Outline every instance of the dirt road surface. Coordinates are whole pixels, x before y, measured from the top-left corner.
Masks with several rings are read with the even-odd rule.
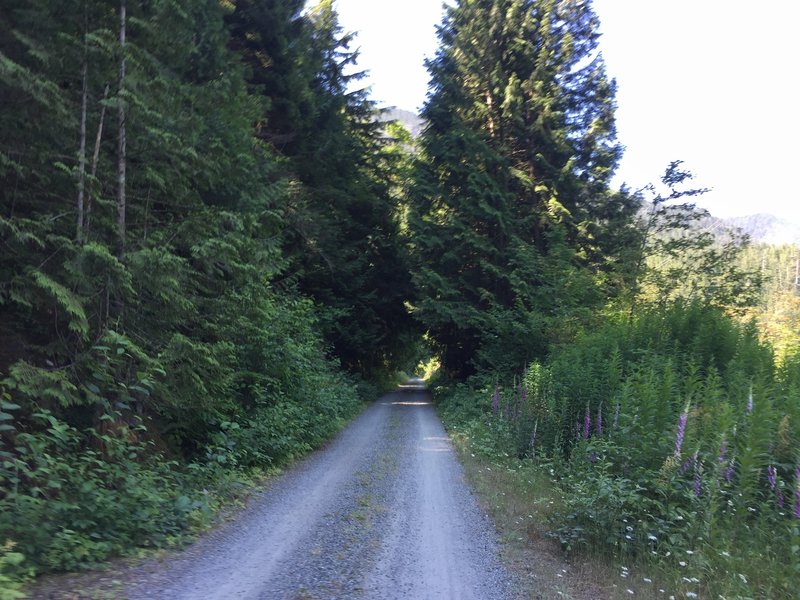
[[[369,408],[326,447],[274,481],[237,519],[203,538],[180,555],[154,565],[124,591],[130,599],[210,600],[251,599],[428,599],[489,600],[513,598],[511,578],[497,559],[496,534],[466,485],[454,451],[425,390],[415,382],[383,398]]]

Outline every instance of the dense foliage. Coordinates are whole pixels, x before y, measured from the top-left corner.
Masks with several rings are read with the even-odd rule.
[[[596,23],[588,1],[463,0],[451,6],[439,32],[442,45],[431,65],[432,91],[424,113],[428,121],[410,199],[418,301],[415,310],[441,352],[443,374],[452,381],[438,392],[446,421],[475,443],[470,447],[496,456],[510,455],[541,465],[565,492],[552,524],[553,534],[567,551],[592,551],[654,566],[676,595],[726,597],[790,597],[800,566],[800,455],[800,387],[795,303],[799,296],[796,248],[748,248],[746,238],[732,231],[713,233],[701,227],[706,214],[688,201],[705,190],[690,188],[691,176],[677,160],[668,167],[660,183],[634,193],[612,193],[607,184],[617,158],[613,125],[613,91],[595,49]]]
[[[637,233],[631,226],[637,203],[630,195],[612,193],[608,185],[621,150],[615,140],[613,83],[607,79],[602,58],[596,53],[598,21],[587,2],[526,0],[462,1],[449,8],[439,32],[441,47],[431,63],[431,94],[422,116],[429,122],[421,138],[421,156],[410,198],[418,302],[415,312],[440,349],[445,370],[461,377],[480,367],[509,371],[546,352],[549,336],[567,335],[614,291],[613,266],[624,248],[623,241],[634,244]]]
[[[640,311],[631,322],[623,316],[557,350],[543,363],[534,362],[513,386],[474,379],[471,386],[451,391],[443,409],[455,426],[480,439],[487,452],[524,457],[551,471],[564,492],[564,502],[552,524],[554,535],[568,551],[597,550],[631,562],[647,563],[683,592],[740,597],[791,597],[800,565],[798,548],[797,447],[800,437],[800,361],[796,354],[776,368],[770,348],[760,342],[754,328],[736,324],[718,309],[697,303]]]
[[[0,23],[0,396],[0,540],[13,539],[27,571],[77,569],[137,546],[163,546],[208,520],[215,506],[255,469],[270,469],[310,450],[334,432],[359,406],[358,371],[376,380],[395,367],[412,337],[405,301],[409,274],[393,213],[388,176],[392,153],[385,149],[371,103],[360,93],[349,93],[343,70],[354,61],[328,2],[302,15],[303,2],[91,2],[19,2],[3,1]]]
[[[0,12],[0,586],[15,598],[22,574],[88,567],[132,548],[170,545],[211,520],[215,510],[261,474],[307,452],[336,431],[380,381],[430,347],[447,376],[470,381],[451,389],[443,408],[449,422],[480,438],[486,452],[509,453],[553,471],[567,498],[553,533],[571,552],[589,548],[678,570],[687,593],[781,597],[800,566],[798,443],[800,439],[800,264],[797,247],[750,247],[734,232],[715,237],[700,227],[703,215],[686,201],[699,194],[678,161],[668,166],[661,183],[635,193],[609,188],[621,150],[615,139],[614,90],[597,50],[598,24],[589,0],[460,0],[448,5],[431,74],[424,132],[417,143],[396,124],[386,124],[359,82],[351,35],[341,31],[331,0],[307,7],[303,0],[1,1]]]

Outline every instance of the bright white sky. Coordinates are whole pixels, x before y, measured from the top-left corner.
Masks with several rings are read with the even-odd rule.
[[[696,202],[720,217],[768,212],[800,223],[800,192],[798,187],[800,147],[800,0],[594,0],[594,7],[601,20],[601,47],[609,72],[618,82],[618,138],[627,147],[616,179],[635,189],[659,178],[670,160],[681,159],[696,176],[695,185],[714,188]],[[344,30],[360,32],[355,44],[361,49],[360,67],[369,71],[373,98],[383,104],[417,111],[425,100],[428,78],[423,59],[434,55],[437,44],[434,27],[441,20],[441,0],[335,0]]]

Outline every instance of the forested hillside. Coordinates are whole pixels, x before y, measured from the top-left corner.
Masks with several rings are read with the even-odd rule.
[[[655,590],[673,597],[792,597],[800,567],[800,455],[800,338],[797,325],[797,247],[748,246],[747,236],[710,221],[692,202],[703,193],[679,160],[669,165],[660,181],[637,192],[608,187],[620,154],[614,128],[614,87],[597,52],[598,22],[589,2],[548,0],[462,1],[447,9],[437,55],[428,65],[432,77],[418,159],[409,192],[411,241],[417,299],[413,312],[429,332],[442,364],[436,395],[452,435],[466,446],[468,461],[479,455],[514,484],[490,492],[497,514],[519,514],[506,528],[522,544],[531,530],[519,525],[520,518],[548,519],[547,533],[576,558],[611,557],[622,565],[620,579],[604,588],[603,597],[660,597]],[[628,582],[631,566],[644,577]]]
[[[359,395],[373,397],[367,381],[379,383],[408,357],[417,333],[403,302],[412,296],[405,246],[399,239],[391,177],[393,161],[365,93],[349,93],[346,67],[355,60],[328,1],[301,13],[305,2],[139,2],[3,2],[0,23],[0,369],[2,460],[0,471],[0,538],[15,542],[28,570],[61,570],[87,566],[138,545],[164,546],[209,519],[215,507],[253,470],[275,467],[319,444],[359,407]]]
[[[332,0],[306,6],[305,0],[117,0],[1,0],[0,9],[0,539],[0,587],[14,588],[29,574],[86,568],[139,547],[170,547],[212,521],[214,512],[266,473],[321,444],[399,371],[412,369],[423,356],[440,365],[436,394],[450,429],[478,442],[477,451],[522,461],[552,476],[565,501],[552,514],[551,531],[567,551],[603,554],[654,566],[679,592],[785,598],[800,567],[800,294],[797,246],[753,246],[733,231],[714,236],[690,202],[701,193],[679,160],[644,191],[615,190],[610,183],[622,151],[615,130],[615,87],[597,50],[599,23],[589,0],[459,0],[445,9],[420,136],[415,140],[361,90],[352,34],[340,29]]]

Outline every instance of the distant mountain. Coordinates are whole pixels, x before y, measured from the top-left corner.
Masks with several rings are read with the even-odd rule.
[[[384,112],[381,119],[383,121],[398,121],[411,133],[412,138],[417,138],[421,133],[425,126],[425,121],[419,116],[413,112],[397,108],[398,107],[391,107]]]
[[[739,231],[749,236],[752,243],[758,244],[779,245],[791,244],[800,246],[800,225],[771,214],[762,213],[739,217],[721,218],[706,212],[699,208],[695,208],[690,212],[704,214],[691,222],[689,226],[691,231],[706,232],[713,234],[719,242],[725,242],[731,240],[730,234]],[[643,204],[640,214],[640,218],[647,219],[649,214],[650,208],[647,204]]]
[[[752,242],[776,245],[785,244],[800,244],[800,225],[775,216],[770,214],[761,213],[742,217],[719,219],[724,225],[740,229],[751,237]]]

